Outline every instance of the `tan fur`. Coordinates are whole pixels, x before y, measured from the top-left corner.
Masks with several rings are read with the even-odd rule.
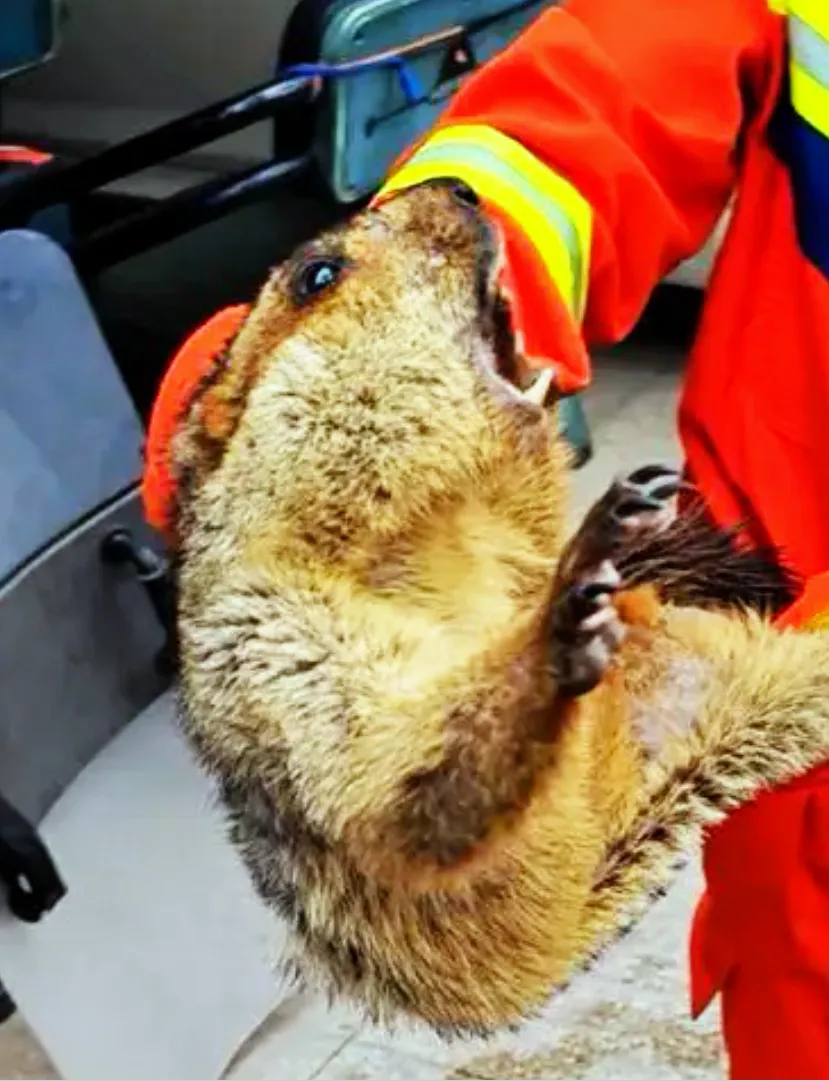
[[[778,633],[758,617],[663,605],[652,589],[622,595],[615,603],[630,632],[609,674],[594,692],[573,701],[558,695],[545,625],[555,571],[565,538],[569,462],[552,414],[516,400],[492,373],[493,345],[478,299],[482,238],[479,220],[437,185],[395,199],[316,243],[315,250],[344,256],[350,267],[335,287],[298,310],[288,295],[293,263],[278,270],[179,432],[174,450],[180,478],[180,620],[184,725],[205,766],[219,779],[243,856],[261,894],[295,929],[297,966],[330,989],[357,997],[373,1015],[414,1014],[442,1031],[487,1029],[516,1021],[542,1001],[638,910],[700,829],[769,785],[791,778],[829,755],[829,640],[821,634]]]

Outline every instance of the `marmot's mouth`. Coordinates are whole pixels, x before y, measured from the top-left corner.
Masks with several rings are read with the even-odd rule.
[[[504,244],[500,231],[492,221],[486,221],[484,228],[486,238],[481,260],[481,315],[485,336],[493,351],[493,372],[512,394],[527,402],[543,408],[553,403],[557,397],[552,368],[533,369],[526,362],[514,323],[511,297],[504,287],[502,279]]]

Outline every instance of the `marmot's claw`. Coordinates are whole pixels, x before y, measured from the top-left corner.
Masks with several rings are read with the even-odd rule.
[[[558,584],[552,605],[550,631],[554,665],[560,692],[571,696],[581,695],[593,689],[602,679],[624,638],[625,629],[612,603],[612,598],[621,586],[621,578],[614,564],[614,557],[622,544],[630,542],[632,533],[662,531],[675,519],[674,499],[681,485],[679,473],[663,465],[647,465],[615,481],[590,511],[562,557],[558,572]]]
[[[559,692],[571,696],[578,696],[592,690],[602,678],[624,637],[624,628],[611,602],[620,582],[618,573],[610,560],[605,560],[591,570],[587,570],[558,593],[553,604],[550,633],[552,653]]]
[[[613,484],[605,497],[613,504],[611,513],[627,535],[632,530],[644,530],[662,529],[671,524],[676,515],[675,498],[681,487],[681,476],[676,470],[666,466],[654,464],[642,467],[619,479]]]

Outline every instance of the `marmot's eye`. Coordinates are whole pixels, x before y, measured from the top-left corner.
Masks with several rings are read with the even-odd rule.
[[[309,259],[302,263],[295,271],[291,280],[291,291],[294,302],[298,305],[302,305],[320,293],[336,284],[345,269],[345,260],[334,257],[319,257]]]

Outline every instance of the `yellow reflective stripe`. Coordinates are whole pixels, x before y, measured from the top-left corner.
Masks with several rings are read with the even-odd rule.
[[[513,219],[531,240],[571,311],[580,318],[583,312],[586,294],[592,223],[591,207],[572,185],[542,163],[520,143],[485,125],[455,125],[441,129],[429,138],[384,186],[380,196],[431,179],[454,177],[467,183],[483,198],[502,210]]]
[[[768,0],[768,7],[774,12],[781,15],[787,13],[789,6],[790,0]]]
[[[829,41],[829,2],[825,0],[788,0],[787,5],[788,14],[797,17]]]
[[[790,64],[791,100],[795,111],[813,127],[829,138],[829,0],[787,0]]]
[[[791,98],[794,109],[802,118],[823,134],[829,137],[829,87],[818,81],[798,63],[793,60],[791,64]]]

